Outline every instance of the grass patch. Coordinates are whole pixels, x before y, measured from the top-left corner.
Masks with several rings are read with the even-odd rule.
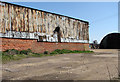
[[[93,51],[83,51],[73,50],[75,51],[70,50],[62,49],[63,50],[57,49],[56,50],[50,53],[51,54],[58,54],[71,53],[93,53]]]
[[[93,51],[83,51],[73,50],[75,51],[70,50],[62,49],[63,50],[57,49],[50,53],[47,51],[46,51],[43,53],[33,53],[30,49],[26,50],[19,51],[14,49],[10,49],[3,52],[0,52],[0,56],[2,56],[2,63],[6,63],[10,61],[24,59],[22,58],[35,57],[39,57],[48,56],[52,56],[60,54],[69,53],[93,53]]]

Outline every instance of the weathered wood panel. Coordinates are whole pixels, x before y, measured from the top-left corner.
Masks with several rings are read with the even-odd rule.
[[[5,8],[4,6],[5,12],[4,11],[5,15],[5,30],[9,31],[8,30],[9,26],[8,28],[8,4],[5,4]]]
[[[36,14],[36,10],[33,10],[33,22],[34,20],[33,27],[33,32],[37,32],[37,27]]]
[[[2,4],[1,7],[2,7],[1,12],[2,16],[1,20],[2,26],[1,27],[2,33],[5,33],[5,21],[4,8],[4,4]]]
[[[29,32],[33,32],[33,22],[34,24],[33,19],[33,14],[32,16],[33,12],[30,8],[29,10]]]
[[[84,40],[89,40],[89,28],[88,23],[82,21],[67,17],[54,14],[45,12],[38,10],[28,8],[14,5],[5,3],[2,4],[2,6],[0,1],[0,33],[5,33],[9,31],[22,32],[36,33],[36,32],[40,34],[37,35],[43,34],[46,35],[50,35],[48,36],[53,37],[53,32],[58,25],[60,28],[61,38],[67,39]]]
[[[2,31],[2,25],[3,27],[2,22],[3,18],[2,15],[2,3],[0,1],[0,34]]]
[[[25,32],[29,31],[29,22],[28,9],[26,7],[24,11],[25,15],[25,19],[24,17],[25,25],[25,31],[24,29]]]
[[[41,13],[42,12],[38,11],[38,32],[42,33],[41,32],[41,22],[42,24],[41,19]]]

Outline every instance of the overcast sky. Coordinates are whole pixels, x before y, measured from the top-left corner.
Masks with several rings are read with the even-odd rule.
[[[83,20],[88,21],[90,23],[89,28],[89,32],[90,42],[94,41],[95,40],[99,41],[97,42],[99,43],[103,37],[109,33],[116,32],[118,32],[118,2],[13,2],[11,3],[19,4],[25,6],[34,8],[47,11],[52,12],[59,14],[60,14],[72,17]]]

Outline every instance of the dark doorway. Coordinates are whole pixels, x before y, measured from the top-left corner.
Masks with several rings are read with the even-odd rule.
[[[53,33],[57,32],[57,36],[58,42],[61,42],[61,38],[60,27],[58,25],[58,28],[57,26],[53,32],[55,32]]]

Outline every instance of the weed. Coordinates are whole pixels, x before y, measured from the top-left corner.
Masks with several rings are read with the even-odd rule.
[[[56,50],[50,53],[51,54],[57,54],[70,53],[93,53],[93,51],[83,51],[73,50],[75,51],[70,50],[62,49],[63,50],[57,49]]]
[[[13,49],[8,49],[10,50],[6,50],[5,52],[10,55],[13,55],[21,53],[20,52],[20,51]]]
[[[30,49],[26,50],[19,51],[14,49],[9,49],[11,50],[7,50],[3,52],[0,52],[0,56],[2,56],[2,62],[5,63],[9,61],[15,60],[19,60],[24,58],[33,57],[39,57],[48,56],[52,56],[65,53],[93,53],[93,51],[83,51],[73,50],[75,51],[70,50],[62,49],[63,50],[57,49],[53,51],[49,54],[48,50],[47,52],[46,50],[43,54],[37,53],[33,53]]]
[[[28,55],[29,53],[33,53],[32,52],[29,48],[28,50],[24,50],[20,51],[20,54],[23,54]]]

